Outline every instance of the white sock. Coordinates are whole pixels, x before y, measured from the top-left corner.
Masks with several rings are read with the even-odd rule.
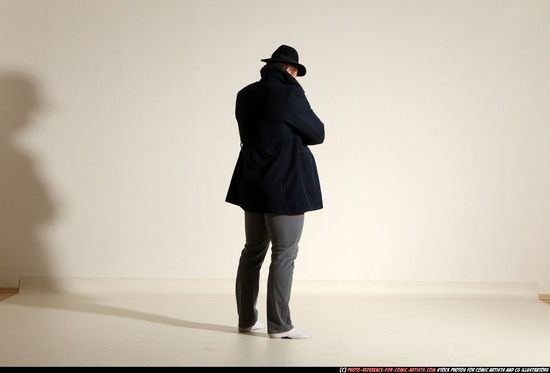
[[[286,332],[280,333],[269,334],[270,338],[281,339],[304,339],[311,338],[311,335],[303,331],[296,328],[294,328]]]
[[[254,330],[264,329],[265,327],[266,326],[262,323],[258,321],[252,326],[250,327],[240,327],[238,328],[239,332],[250,332]]]

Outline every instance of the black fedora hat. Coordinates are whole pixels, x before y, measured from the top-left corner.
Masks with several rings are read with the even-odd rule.
[[[299,63],[299,59],[297,51],[293,48],[286,45],[282,45],[272,54],[271,58],[265,59],[260,60],[266,62],[278,62],[290,64],[296,66],[298,70],[298,76],[304,76],[306,73],[306,67]]]

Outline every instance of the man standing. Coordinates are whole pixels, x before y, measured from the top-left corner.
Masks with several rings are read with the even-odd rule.
[[[261,80],[245,87],[237,94],[236,114],[241,142],[241,149],[225,201],[242,207],[245,214],[245,245],[240,257],[236,281],[236,291],[239,332],[248,332],[265,327],[258,320],[256,304],[259,289],[260,269],[271,242],[271,263],[269,269],[267,296],[267,327],[270,338],[310,338],[309,334],[294,327],[291,320],[289,305],[295,260],[298,252],[298,245],[303,229],[305,212],[321,209],[323,205],[319,180],[315,160],[308,146],[323,143],[325,135],[324,125],[312,110],[303,90],[295,77],[306,75],[306,68],[299,63],[297,50],[289,46],[281,45],[270,58],[261,60],[267,64],[261,69]]]

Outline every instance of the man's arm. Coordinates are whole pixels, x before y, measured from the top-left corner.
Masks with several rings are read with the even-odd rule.
[[[296,134],[300,136],[304,145],[313,145],[323,143],[325,135],[324,125],[314,112],[311,107],[303,91],[297,87],[292,87],[289,93],[287,104],[287,111],[286,122]]]

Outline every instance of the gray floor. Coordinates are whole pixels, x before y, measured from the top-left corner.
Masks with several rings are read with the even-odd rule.
[[[222,282],[194,281],[183,286],[179,283],[167,290],[175,282],[168,280],[153,285],[146,280],[109,283],[103,280],[65,280],[62,286],[51,287],[51,280],[33,279],[22,283],[19,292],[0,301],[0,366],[349,366],[363,367],[430,366],[550,366],[550,305],[541,302],[532,287],[472,284],[458,291],[456,286],[416,284],[378,287],[368,283],[348,284],[342,289],[335,283],[316,284],[296,282],[291,305],[295,326],[312,334],[309,340],[270,340],[264,331],[241,335],[235,330],[236,314],[231,281]],[[261,295],[258,307],[263,322],[265,296]]]

